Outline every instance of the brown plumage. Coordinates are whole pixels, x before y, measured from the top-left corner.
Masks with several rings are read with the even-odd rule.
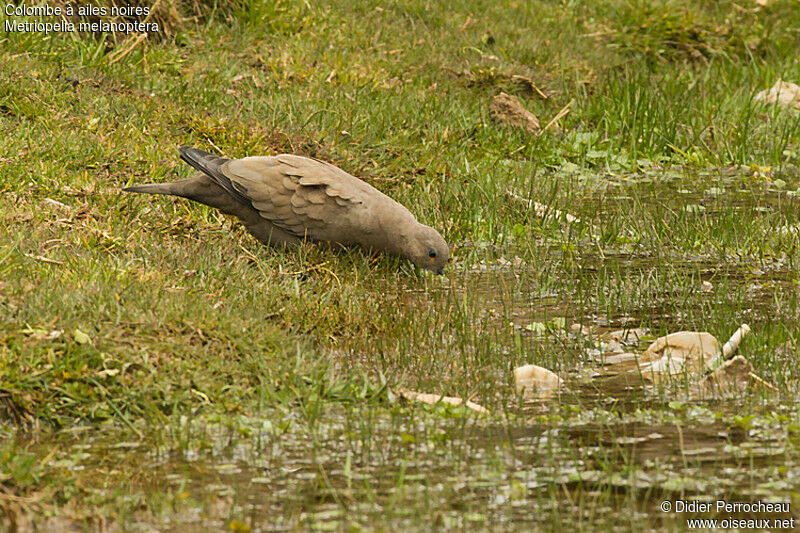
[[[161,184],[148,184],[124,188],[128,192],[163,194],[183,197],[218,209],[241,220],[249,233],[262,243],[280,246],[294,246],[306,239],[376,250],[407,258],[422,268],[441,274],[449,256],[449,246],[435,229],[419,223],[408,209],[368,184],[328,163],[296,155],[280,155],[269,157],[248,157],[240,159],[224,159],[194,148],[181,147],[180,157],[199,171],[187,179]]]

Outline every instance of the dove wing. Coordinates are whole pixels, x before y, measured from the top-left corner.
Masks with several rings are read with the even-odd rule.
[[[364,182],[329,164],[313,159],[291,155],[281,155],[273,157],[250,157],[228,161],[219,167],[239,197],[243,198],[259,212],[260,216],[287,232],[300,238],[308,237],[317,240],[353,244],[364,242],[365,237],[373,231],[371,219],[368,215],[369,205],[375,195],[384,195]]]

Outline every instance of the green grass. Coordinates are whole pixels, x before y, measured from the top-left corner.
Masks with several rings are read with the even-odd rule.
[[[193,524],[208,528],[275,523],[290,528],[489,529],[494,523],[553,529],[569,523],[587,530],[650,526],[681,529],[684,517],[661,514],[656,504],[667,497],[795,498],[799,415],[790,400],[797,389],[797,230],[800,189],[800,121],[796,112],[753,103],[753,96],[780,78],[799,83],[800,14],[793,3],[623,2],[595,2],[348,3],[228,2],[213,6],[172,4],[188,17],[182,21],[159,12],[169,30],[118,56],[131,42],[120,36],[0,34],[0,224],[0,409],[5,442],[0,452],[0,495],[7,527],[24,516],[82,524]],[[454,252],[446,278],[427,276],[406,262],[353,250],[341,254],[310,246],[289,253],[261,247],[230,219],[204,207],[171,198],[125,195],[123,185],[186,177],[191,170],[176,157],[180,145],[192,145],[230,157],[291,152],[327,159],[391,195],[444,234]],[[574,322],[606,329],[641,325],[655,335],[682,329],[705,330],[724,340],[744,321],[754,328],[742,351],[781,394],[696,403],[666,390],[619,396],[612,392],[578,393],[541,405],[524,405],[513,392],[512,368],[531,361],[585,383],[592,342],[565,332]],[[569,113],[540,137],[497,123],[488,115],[489,100],[501,90],[515,94],[545,125],[568,105]],[[409,406],[393,400],[396,387],[472,398],[494,414],[480,418],[459,408]],[[698,435],[708,425],[733,436],[696,445],[715,448],[728,472],[711,471],[669,427]],[[666,435],[655,458],[625,444],[641,426]],[[576,216],[581,222],[566,225],[552,212],[543,218],[508,191]],[[743,415],[758,431],[738,439]],[[547,98],[512,80],[527,76]],[[550,323],[549,333],[535,336],[531,323]],[[702,280],[713,282],[712,293],[699,291]]]

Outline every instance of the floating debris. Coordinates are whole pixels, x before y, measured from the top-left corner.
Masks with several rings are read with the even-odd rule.
[[[452,405],[459,406],[463,405],[477,412],[484,414],[489,414],[489,410],[469,400],[465,400],[459,397],[452,397],[434,394],[418,392],[400,388],[395,391],[398,396],[408,401],[414,401],[434,405],[438,403],[446,403]]]
[[[777,104],[781,107],[788,108],[800,109],[800,86],[793,83],[778,80],[770,89],[759,92],[754,98],[755,101],[771,104]]]
[[[747,334],[751,331],[749,326],[746,324],[742,324],[725,344],[722,349],[723,357],[724,359],[728,359],[737,352],[743,338]]]
[[[738,355],[722,364],[712,372],[701,379],[692,390],[694,396],[715,396],[724,395],[746,390],[748,387],[765,389],[773,391],[778,391],[775,387],[764,380],[753,372],[752,366],[744,356]]]
[[[627,352],[620,353],[606,356],[601,359],[602,363],[606,365],[616,365],[629,362],[638,360],[639,356],[638,354]]]
[[[516,368],[514,372],[515,383],[517,392],[527,398],[550,398],[562,387],[563,381],[557,374],[545,368],[533,364],[529,364]]]
[[[716,338],[707,332],[697,332],[687,331],[675,333],[656,339],[641,357],[652,362],[641,366],[642,376],[654,382],[659,382],[666,377],[685,374],[695,374],[709,372],[715,370],[724,360],[729,359],[736,353],[743,338],[751,330],[747,324],[743,324],[722,347]]]
[[[568,213],[564,213],[558,209],[552,207],[523,197],[511,191],[507,191],[507,195],[514,200],[525,204],[534,211],[536,215],[542,218],[551,215],[556,218],[564,220],[569,223],[575,223],[580,222],[580,219]]]
[[[742,324],[724,345],[708,332],[684,331],[678,332],[658,338],[641,354],[632,353],[606,354],[599,359],[604,368],[595,372],[593,378],[608,378],[621,377],[628,384],[643,380],[642,385],[663,383],[677,379],[688,379],[691,384],[690,393],[694,396],[717,396],[751,388],[775,391],[775,387],[754,373],[751,364],[742,356],[735,356],[743,339],[750,331],[748,324]]]
[[[643,378],[658,383],[672,376],[696,373],[712,370],[716,365],[722,355],[722,351],[719,341],[708,332],[681,331],[656,339],[639,358],[640,363],[646,362],[639,367]]]

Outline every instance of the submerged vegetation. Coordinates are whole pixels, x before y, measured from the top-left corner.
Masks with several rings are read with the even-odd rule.
[[[0,520],[6,528],[204,529],[462,529],[686,527],[686,518],[791,518],[800,506],[800,411],[793,400],[798,390],[798,253],[800,245],[800,118],[797,111],[754,101],[753,96],[779,79],[800,83],[800,11],[791,0],[728,2],[659,1],[467,2],[450,5],[406,0],[385,3],[230,0],[212,3],[170,1],[153,4],[162,32],[147,36],[0,32],[0,267]],[[398,259],[313,247],[280,252],[258,245],[239,225],[211,209],[176,199],[124,195],[122,186],[185,177],[191,170],[176,157],[182,144],[233,157],[293,152],[330,161],[407,205],[421,221],[440,230],[453,250],[446,277],[431,277]],[[642,328],[648,339],[679,330],[707,331],[724,340],[744,321],[753,329],[740,350],[777,392],[749,391],[701,402],[671,388],[613,387],[594,377],[595,357],[613,349],[603,336],[612,330]],[[544,366],[578,384],[551,400],[530,402],[516,395],[511,371],[526,362]],[[661,512],[662,500],[789,501],[792,513]],[[488,104],[500,91],[516,96],[543,126],[538,134],[491,119]],[[491,411],[484,416],[461,406],[407,404],[397,393],[400,388],[471,399]]]

